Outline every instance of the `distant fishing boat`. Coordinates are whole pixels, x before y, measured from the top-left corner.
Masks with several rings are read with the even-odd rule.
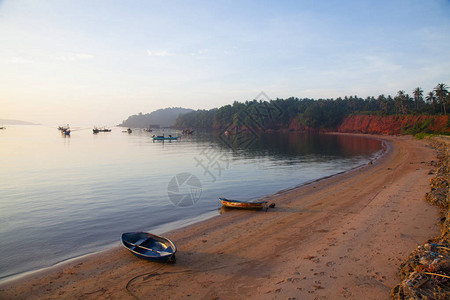
[[[70,128],[69,124],[66,125],[68,126],[60,126],[59,125],[58,130],[60,130],[62,135],[65,136],[70,136],[71,131]]]
[[[176,259],[175,256],[177,249],[174,243],[170,240],[166,238],[146,232],[131,232],[127,233],[123,233],[121,237],[122,243],[124,247],[128,249],[131,253],[140,258],[151,261],[160,262],[167,262],[171,261],[175,262]]]
[[[109,132],[113,131],[111,129],[103,128],[94,128],[93,131],[94,134],[96,134],[100,132]]]
[[[0,130],[3,130],[7,128],[3,126],[2,126],[1,125]]]
[[[267,207],[267,201],[253,202],[245,201],[233,200],[225,198],[219,197],[219,199],[224,207],[234,208],[249,209],[261,209]]]
[[[172,137],[170,134],[168,137],[163,136],[165,135],[161,136],[155,136],[155,135],[151,138],[154,140],[176,140],[181,138],[180,136],[176,137]]]
[[[59,130],[63,133],[68,130],[70,129],[70,127],[68,123],[66,126],[59,126],[58,129]]]

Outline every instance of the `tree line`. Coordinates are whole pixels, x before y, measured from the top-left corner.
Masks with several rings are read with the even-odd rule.
[[[450,95],[447,84],[440,83],[431,91],[426,96],[420,86],[413,90],[411,96],[401,89],[395,96],[383,96],[362,98],[354,96],[332,99],[320,99],[298,98],[278,99],[267,101],[256,100],[241,102],[236,101],[231,105],[227,105],[209,110],[199,110],[179,115],[175,123],[176,128],[203,128],[212,129],[252,127],[255,129],[279,129],[286,128],[294,121],[305,126],[318,129],[327,128],[331,129],[336,127],[345,117],[353,114],[364,115],[405,115],[409,114],[416,115],[437,115],[442,114],[446,115],[450,105]]]
[[[135,128],[168,127],[173,126],[178,116],[181,114],[194,111],[191,109],[187,109],[179,107],[160,109],[148,114],[141,113],[130,116],[120,124],[117,126]]]

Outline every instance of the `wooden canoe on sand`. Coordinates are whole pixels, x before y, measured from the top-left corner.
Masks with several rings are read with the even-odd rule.
[[[221,202],[223,206],[231,208],[251,209],[261,209],[267,206],[267,201],[253,202],[245,201],[233,200],[225,198],[220,197],[219,199]]]

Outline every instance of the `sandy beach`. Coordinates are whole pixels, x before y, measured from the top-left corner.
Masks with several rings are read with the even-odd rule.
[[[416,246],[439,234],[439,211],[423,200],[425,193],[429,190],[430,170],[429,162],[435,158],[435,153],[426,143],[407,136],[377,136],[389,144],[387,153],[373,163],[358,169],[273,195],[269,200],[277,206],[267,211],[248,211],[228,210],[214,218],[165,234],[175,242],[178,248],[177,264],[159,264],[139,260],[122,247],[86,256],[0,285],[0,299],[119,299],[389,299],[391,288],[400,282],[398,266]]]

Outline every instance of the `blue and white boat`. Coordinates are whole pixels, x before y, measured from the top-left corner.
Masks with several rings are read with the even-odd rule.
[[[155,135],[151,138],[154,140],[177,140],[181,138],[180,136],[176,137],[174,137],[170,135],[166,137],[164,135],[162,136],[155,136]]]
[[[127,233],[123,233],[121,238],[123,246],[136,256],[142,259],[158,262],[175,262],[175,254],[177,251],[175,244],[170,240],[166,238],[146,232],[131,232]]]

